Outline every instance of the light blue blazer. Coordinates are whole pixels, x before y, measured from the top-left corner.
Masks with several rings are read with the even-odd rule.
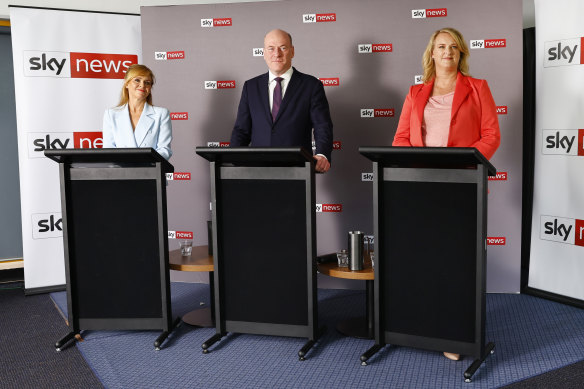
[[[123,106],[109,109],[104,113],[103,124],[103,148],[145,148],[152,147],[162,156],[168,160],[171,156],[172,127],[169,112],[166,108],[158,107],[154,107],[146,103],[134,132],[133,131],[127,104]]]

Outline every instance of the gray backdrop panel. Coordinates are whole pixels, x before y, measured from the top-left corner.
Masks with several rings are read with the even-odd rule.
[[[334,124],[334,141],[341,141],[341,149],[334,151],[332,169],[328,174],[317,176],[316,204],[342,204],[342,212],[317,212],[317,251],[320,255],[346,247],[348,230],[361,230],[372,235],[372,182],[361,180],[361,174],[372,171],[371,163],[357,152],[360,145],[391,145],[405,96],[416,75],[422,74],[421,57],[431,33],[441,27],[452,26],[460,30],[467,40],[506,39],[506,47],[471,50],[470,64],[471,76],[488,80],[497,106],[508,106],[508,113],[499,116],[502,135],[501,147],[491,161],[499,171],[507,173],[507,181],[490,181],[488,237],[506,237],[505,246],[489,246],[487,287],[489,292],[518,292],[520,279],[522,120],[522,2],[518,0],[445,0],[439,3],[429,0],[413,3],[396,0],[335,1],[331,0],[305,1],[291,1],[152,7],[142,7],[143,59],[156,73],[157,83],[153,90],[155,104],[169,108],[171,112],[188,112],[189,120],[173,120],[174,137],[172,162],[177,172],[192,172],[191,181],[171,181],[168,188],[169,230],[194,231],[195,244],[207,244],[206,220],[210,219],[209,204],[210,198],[208,162],[194,154],[195,146],[229,141],[244,81],[268,70],[262,57],[252,55],[253,48],[262,48],[264,34],[273,28],[282,28],[292,33],[295,52],[293,64],[298,70],[322,78],[339,78],[339,86],[325,86]],[[393,52],[358,54],[357,46],[366,43],[392,43]],[[412,9],[447,8],[447,16],[421,19],[412,18]],[[394,108],[395,117],[360,118],[361,108]],[[335,22],[303,23],[303,14],[335,13]],[[231,18],[232,26],[201,28],[201,18]],[[205,90],[204,81],[234,80],[237,88]],[[155,52],[184,51],[184,59],[155,60]],[[341,282],[334,284],[327,276],[318,280],[321,285],[347,286]],[[458,237],[452,237],[452,244],[456,245]]]

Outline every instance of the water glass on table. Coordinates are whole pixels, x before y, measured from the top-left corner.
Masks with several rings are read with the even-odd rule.
[[[184,256],[190,256],[192,252],[192,240],[180,240],[179,243],[181,251],[181,255]]]
[[[338,266],[341,267],[348,267],[348,261],[349,257],[348,252],[346,249],[344,249],[338,252],[337,251]]]

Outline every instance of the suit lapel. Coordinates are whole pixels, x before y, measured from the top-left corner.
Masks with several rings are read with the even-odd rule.
[[[420,124],[421,125],[423,121],[424,110],[427,103],[431,94],[433,89],[434,79],[427,84],[424,84],[418,93],[415,97],[416,114]]]
[[[134,131],[134,136],[138,147],[140,147],[145,137],[148,133],[151,127],[154,122],[154,118],[153,117],[155,113],[153,108],[149,104],[145,103],[144,108],[138,123]]]
[[[270,109],[268,92],[269,94],[269,73],[264,73],[259,79],[257,87],[260,100],[264,109],[264,111],[270,122],[272,122],[271,110]]]
[[[120,110],[114,110],[116,117],[116,126],[119,132],[122,133],[123,138],[127,140],[130,144],[130,145],[123,147],[139,147],[136,143],[129,112],[129,108],[127,104]]]
[[[459,72],[457,76],[457,80],[455,90],[452,107],[451,118],[454,118],[456,114],[467,97],[472,90],[466,77]]]

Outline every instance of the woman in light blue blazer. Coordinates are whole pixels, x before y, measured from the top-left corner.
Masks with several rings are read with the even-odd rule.
[[[129,66],[125,76],[119,104],[114,108],[106,110],[103,121],[103,148],[145,148],[152,147],[162,156],[168,160],[172,154],[171,148],[172,134],[172,129],[169,111],[165,108],[153,106],[151,90],[155,80],[154,75],[148,67],[138,64]]]

